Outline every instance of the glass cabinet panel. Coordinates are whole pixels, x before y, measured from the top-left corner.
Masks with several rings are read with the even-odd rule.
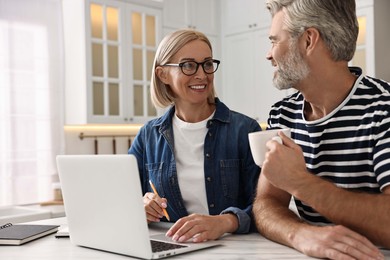
[[[152,68],[154,60],[155,53],[156,51],[152,50],[154,51],[149,50],[148,52],[147,50],[147,68]],[[147,72],[147,79],[149,79],[150,81],[152,74],[152,69],[149,69],[145,72]]]
[[[100,5],[96,4],[92,4],[90,5],[91,21],[91,34],[93,38],[102,38],[103,32],[103,7]]]
[[[119,58],[120,52],[120,46],[119,21],[120,13],[117,7],[94,3],[90,3],[91,35],[91,52],[92,74],[93,87],[92,96],[93,103],[92,106],[92,112],[94,116],[120,116],[120,90],[121,86]]]
[[[142,43],[142,17],[140,13],[134,12],[132,14],[132,32],[133,44],[136,44],[141,45]]]
[[[119,115],[119,108],[120,104],[119,100],[119,85],[115,83],[110,83],[109,86],[109,115]]]
[[[118,20],[119,16],[118,15],[118,11],[116,8],[108,7],[107,8],[107,36],[108,40],[117,41],[118,39]]]
[[[104,113],[104,88],[102,83],[98,82],[93,82],[93,113],[96,115],[103,115]]]
[[[147,15],[146,18],[146,24],[145,28],[146,32],[146,45],[149,46],[155,46],[156,44],[156,25],[155,18],[156,17]]]
[[[143,59],[142,50],[134,48],[133,51],[133,63],[132,61],[133,67],[133,74],[134,80],[142,80],[143,78]]]
[[[131,45],[133,57],[132,61],[133,67],[133,105],[134,117],[153,117],[157,115],[157,112],[151,103],[150,98],[150,82],[154,57],[157,47],[158,42],[157,39],[157,20],[155,15],[144,12],[133,11],[131,14],[132,30],[132,45]]]
[[[119,76],[119,59],[118,54],[119,56],[118,50],[118,46],[113,46],[109,45],[108,48],[108,77],[113,78],[118,78]]]
[[[92,45],[92,75],[94,76],[103,77],[103,46],[102,44],[94,43]]]

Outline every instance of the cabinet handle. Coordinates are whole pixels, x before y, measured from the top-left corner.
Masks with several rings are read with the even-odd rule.
[[[128,120],[128,118],[124,118],[124,121],[127,122]]]

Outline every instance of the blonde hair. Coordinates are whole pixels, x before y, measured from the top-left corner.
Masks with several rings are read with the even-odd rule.
[[[210,48],[212,53],[212,47],[210,42],[208,38],[201,32],[189,29],[182,29],[166,35],[160,43],[156,52],[153,64],[153,71],[151,79],[151,99],[154,106],[157,107],[164,108],[174,104],[175,99],[169,85],[164,84],[159,78],[156,74],[156,69],[158,66],[166,64],[171,62],[172,57],[184,46],[190,42],[196,40],[200,40],[205,42]],[[215,103],[215,97],[216,95],[214,87],[212,92],[208,98],[208,103]]]

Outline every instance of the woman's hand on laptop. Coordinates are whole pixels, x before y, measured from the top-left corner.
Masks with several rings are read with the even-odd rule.
[[[167,231],[166,236],[171,237],[173,241],[181,242],[185,242],[192,239],[192,242],[204,242],[210,240],[215,240],[219,238],[226,233],[231,233],[235,231],[238,227],[238,221],[237,217],[233,214],[213,215],[209,215],[191,214],[190,216],[184,217],[180,219]]]
[[[144,207],[146,214],[148,223],[153,222],[160,222],[160,219],[165,216],[164,215],[163,209],[167,208],[167,200],[164,198],[162,198],[155,194],[150,192],[145,193],[145,194],[143,198]]]

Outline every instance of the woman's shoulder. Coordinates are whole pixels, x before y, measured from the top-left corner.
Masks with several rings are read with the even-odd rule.
[[[257,122],[256,120],[248,115],[244,114],[244,113],[233,110],[230,110],[231,118],[233,120],[242,120],[250,122]]]
[[[170,122],[174,111],[172,108],[170,108],[162,115],[158,117],[151,119],[144,124],[141,128],[145,129],[149,129],[157,127],[157,128],[165,124],[167,124],[167,122]]]
[[[233,110],[232,110],[225,104],[222,101],[218,100],[217,101],[218,104],[216,108],[220,110],[220,113],[217,113],[222,117],[226,117],[227,120],[233,122],[238,122],[253,123],[257,123],[257,121],[253,118],[243,113]]]

